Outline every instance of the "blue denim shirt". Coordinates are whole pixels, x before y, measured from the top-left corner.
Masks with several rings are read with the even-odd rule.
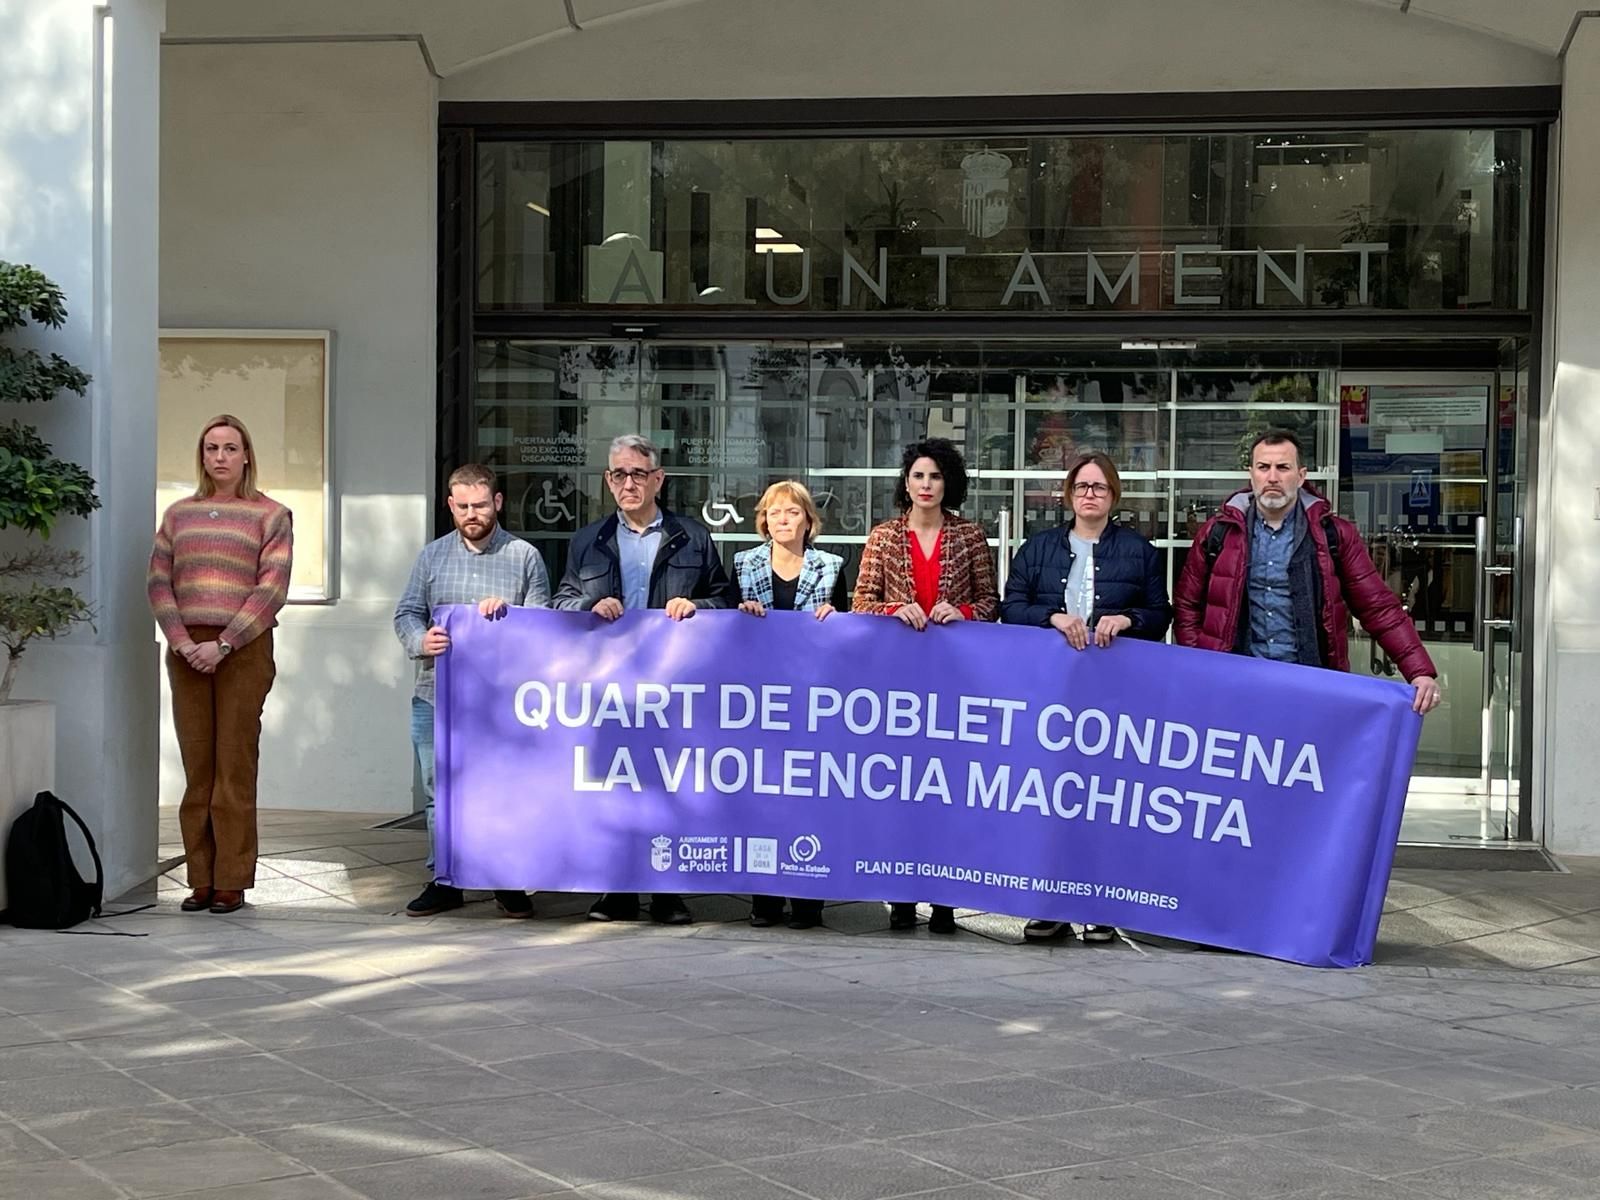
[[[1248,580],[1250,651],[1252,655],[1277,661],[1298,662],[1296,627],[1289,580],[1290,563],[1303,523],[1298,504],[1277,531],[1264,521],[1252,502],[1249,523],[1251,537]]]
[[[619,512],[615,542],[618,555],[624,594],[621,598],[626,611],[643,610],[649,607],[649,587],[652,570],[661,544],[663,531],[663,515],[658,511],[656,518],[642,533],[633,530]]]

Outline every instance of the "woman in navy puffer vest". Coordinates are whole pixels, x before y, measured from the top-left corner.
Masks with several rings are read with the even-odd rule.
[[[1103,648],[1121,634],[1157,642],[1164,637],[1172,618],[1161,557],[1149,540],[1134,530],[1111,523],[1111,516],[1121,498],[1121,481],[1114,463],[1101,452],[1081,455],[1070,467],[1063,491],[1074,517],[1066,526],[1032,535],[1012,561],[1001,609],[1001,622],[1055,628],[1079,651],[1092,641]],[[1072,936],[1070,923],[1038,920],[1027,923],[1023,936],[1032,942]],[[1086,925],[1082,934],[1086,943],[1114,941],[1115,931],[1107,927]]]

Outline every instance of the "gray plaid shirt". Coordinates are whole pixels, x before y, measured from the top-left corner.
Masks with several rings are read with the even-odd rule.
[[[547,571],[541,555],[531,544],[498,527],[483,552],[473,552],[457,530],[427,544],[417,559],[406,588],[397,605],[394,620],[395,631],[407,655],[418,662],[414,696],[432,703],[435,693],[434,659],[422,657],[422,644],[435,607],[447,604],[474,604],[493,596],[519,607],[548,607],[551,595]]]

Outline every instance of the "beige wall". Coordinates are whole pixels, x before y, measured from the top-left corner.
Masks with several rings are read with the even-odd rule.
[[[293,605],[284,611],[277,643],[279,679],[267,706],[262,753],[261,804],[409,812],[412,777],[407,736],[410,671],[390,628],[392,609],[417,551],[428,536],[434,426],[434,263],[435,97],[432,79],[415,44],[379,43],[165,46],[162,61],[161,322],[166,327],[333,330],[331,473],[337,495],[338,600],[324,605]],[[174,803],[182,787],[169,720],[163,741],[163,800]]]

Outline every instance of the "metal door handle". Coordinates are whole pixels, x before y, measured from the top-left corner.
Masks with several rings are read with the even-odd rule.
[[[1478,515],[1474,524],[1474,557],[1473,561],[1474,587],[1474,603],[1472,623],[1474,651],[1481,653],[1484,649],[1484,634],[1487,618],[1486,604],[1488,575],[1486,569],[1487,542],[1488,538],[1487,519],[1486,515]]]

